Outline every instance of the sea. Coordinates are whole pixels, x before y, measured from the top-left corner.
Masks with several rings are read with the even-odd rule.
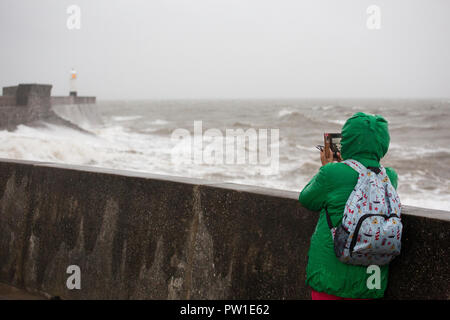
[[[442,99],[429,100],[287,99],[259,100],[254,99],[221,100],[163,100],[123,101],[101,100],[94,105],[53,106],[55,112],[62,117],[78,125],[83,131],[43,122],[40,126],[21,125],[14,131],[0,131],[0,157],[101,167],[137,171],[174,176],[198,178],[218,182],[230,182],[299,192],[317,172],[321,165],[319,152],[315,146],[323,143],[323,132],[339,132],[347,119],[357,112],[362,112],[381,115],[388,121],[391,139],[389,151],[380,163],[384,166],[394,168],[398,174],[398,190],[402,204],[442,210],[450,210],[450,100]],[[191,153],[184,151],[185,161],[173,154],[180,140],[175,139],[176,133],[188,133],[194,138],[199,122],[203,136],[201,147],[204,152],[214,140],[207,133],[215,132],[215,136],[227,136],[227,130],[239,130],[256,132],[258,139],[268,137],[261,144],[265,143],[272,161],[277,161],[276,170],[262,161],[250,161],[250,155],[246,156],[245,161],[222,161],[219,155],[212,161],[191,161],[198,145],[194,146]],[[225,141],[224,154],[232,150],[232,146],[227,137]],[[248,154],[255,151],[249,140],[244,146]]]

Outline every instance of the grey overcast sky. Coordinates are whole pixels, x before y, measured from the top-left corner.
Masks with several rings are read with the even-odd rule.
[[[73,66],[78,72],[78,91],[80,95],[95,95],[101,99],[230,98],[411,98],[450,97],[450,0],[444,0],[328,0],[141,0],[70,0],[0,0],[0,87],[22,83],[53,83],[53,95],[68,95],[70,70]],[[74,3],[81,8],[81,30],[69,30],[65,24],[70,15],[65,10]],[[369,15],[366,11],[370,5],[377,5],[381,10],[381,30],[368,30],[366,23]]]

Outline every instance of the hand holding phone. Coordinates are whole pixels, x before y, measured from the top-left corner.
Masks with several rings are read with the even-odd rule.
[[[330,152],[332,152],[332,156],[334,161],[341,161],[340,154],[341,142],[340,144],[341,138],[341,133],[324,133],[324,142],[325,156],[328,160],[331,156]]]
[[[331,162],[336,161],[340,162],[342,159],[340,153],[340,145],[341,133],[324,133],[324,145],[316,145],[316,147],[321,153],[321,159],[322,165],[324,165]]]

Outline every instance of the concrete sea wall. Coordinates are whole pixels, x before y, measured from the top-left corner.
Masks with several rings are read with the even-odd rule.
[[[52,85],[34,84],[20,84],[17,86],[3,87],[3,96],[0,96],[0,130],[6,129],[12,131],[16,129],[18,125],[24,124],[28,125],[42,121],[66,126],[76,128],[77,126],[66,119],[60,117],[53,111],[53,106],[60,106],[67,105],[71,106],[78,105],[88,106],[96,102],[96,97],[80,97],[76,96],[58,97],[51,97],[51,91]]]
[[[55,116],[51,110],[49,105],[42,105],[42,107],[37,108],[33,107],[13,106],[6,106],[0,107],[0,130],[6,129],[12,131],[16,129],[18,125],[23,124],[29,124],[33,122],[37,121],[41,119],[50,119]]]
[[[8,87],[3,87],[2,90],[2,95],[5,96],[11,96],[15,97],[17,93],[18,86],[10,86]]]
[[[82,128],[88,129],[94,126],[99,126],[103,124],[103,120],[99,111],[98,107],[94,104],[78,104],[74,105],[64,104],[52,104],[52,109],[55,114],[61,118],[66,120]]]
[[[96,102],[96,97],[89,97],[69,96],[53,96],[52,95],[51,100],[52,105],[67,105],[88,104],[95,104]]]
[[[70,105],[77,104],[96,104],[96,97],[80,96],[50,96],[52,87],[52,85],[38,84],[20,84],[16,86],[3,87],[2,92],[3,96],[0,96],[0,106],[31,106],[35,107],[41,105],[44,98],[44,104],[62,105],[66,104]]]
[[[220,184],[200,180],[179,178],[132,172],[2,159],[0,163],[0,282],[26,289],[31,292],[39,292],[68,299],[310,299],[309,289],[305,285],[305,269],[310,238],[319,214],[305,209],[297,201],[298,193],[224,183]],[[386,298],[395,299],[450,299],[450,248],[450,213],[405,206],[403,219],[405,228],[402,253],[391,265],[390,278]],[[66,286],[67,275],[66,270],[69,265],[78,265],[81,270],[81,290],[68,290]]]
[[[3,96],[1,97],[0,98],[0,107],[8,106],[10,107],[15,105],[16,104],[16,100],[15,96]]]

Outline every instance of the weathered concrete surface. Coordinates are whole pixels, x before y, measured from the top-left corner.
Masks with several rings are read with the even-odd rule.
[[[0,130],[14,131],[20,124],[37,127],[47,124],[54,124],[71,128],[77,130],[87,132],[75,124],[58,116],[52,109],[48,108],[20,107],[11,107],[8,106],[4,107],[0,107]]]
[[[62,105],[52,104],[52,109],[56,115],[63,119],[68,121],[82,128],[91,129],[89,128],[97,127],[103,125],[103,120],[101,115],[96,105],[92,104]]]
[[[52,85],[34,84],[20,84],[17,89],[16,94],[16,106],[39,106],[43,107],[44,106],[48,108],[50,107],[50,96]]]
[[[75,97],[71,96],[65,97],[50,97],[52,85],[32,84],[19,84],[21,85],[10,87],[4,87],[3,92],[4,96],[0,96],[0,130],[5,129],[11,131],[15,130],[19,124],[32,125],[41,125],[42,121],[49,123],[66,126],[74,129],[81,130],[77,125],[57,115],[52,108],[53,104],[61,105],[64,104],[95,104],[95,97]]]
[[[49,100],[54,105],[58,105],[89,104],[96,104],[96,97],[70,95],[68,96],[50,96],[52,85],[38,84],[20,84],[16,86],[3,87],[3,97],[0,96],[0,105],[13,106],[27,106],[36,105],[36,101],[33,101],[34,98],[40,104],[40,98],[50,97]],[[12,101],[10,97],[15,97]]]
[[[35,294],[31,294],[24,290],[19,289],[5,284],[0,283],[0,300],[46,300],[49,298],[48,297],[43,296]]]
[[[0,282],[66,299],[309,299],[310,291],[305,285],[305,269],[310,238],[317,220],[317,214],[301,207],[297,201],[298,193],[229,184],[216,184],[198,180],[121,171],[20,161],[2,160],[0,164]],[[403,218],[405,229],[402,255],[392,263],[387,299],[450,299],[449,263],[450,213],[406,207]],[[81,269],[81,290],[67,290],[66,285],[68,265],[78,265]]]
[[[2,95],[5,96],[11,96],[15,97],[17,92],[18,86],[10,86],[8,87],[3,87],[2,90]]]
[[[14,96],[1,96],[0,99],[0,107],[3,107],[8,106],[6,107],[14,106],[16,103],[16,97]]]

